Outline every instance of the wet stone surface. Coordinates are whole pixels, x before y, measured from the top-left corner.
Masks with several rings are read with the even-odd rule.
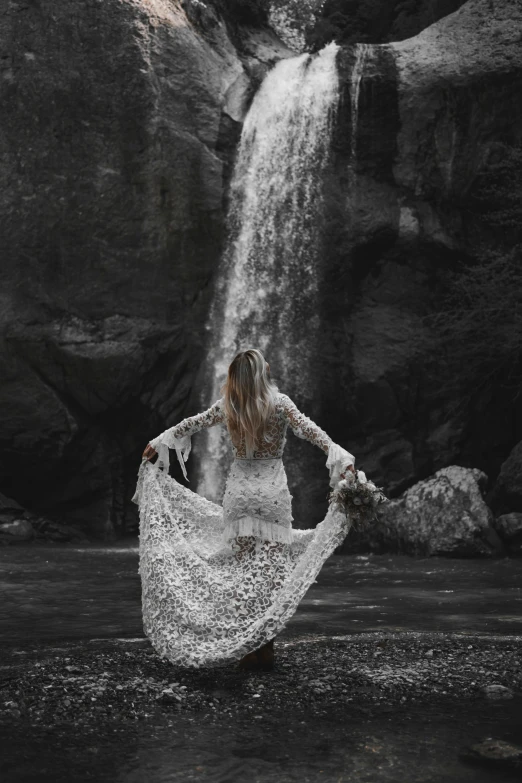
[[[103,550],[55,548],[21,548],[0,553],[2,587],[1,620],[4,633],[0,669],[0,775],[4,781],[153,781],[195,780],[310,781],[475,781],[520,780],[522,736],[521,597],[520,565],[515,561],[448,561],[377,557],[332,557],[283,634],[276,640],[276,669],[270,673],[244,673],[229,665],[212,669],[186,670],[159,659],[141,633],[136,550],[119,547]]]

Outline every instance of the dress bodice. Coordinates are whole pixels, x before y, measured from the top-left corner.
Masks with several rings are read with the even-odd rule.
[[[313,443],[327,453],[332,442],[330,437],[317,425],[300,411],[288,396],[277,392],[274,412],[268,421],[265,433],[265,440],[254,453],[253,458],[258,459],[281,458],[286,441],[286,433],[289,426],[296,435]],[[202,429],[220,424],[227,425],[227,420],[223,397],[208,409],[199,414],[188,418],[168,430],[156,439],[174,448],[175,442],[191,436]],[[235,444],[230,437],[235,459],[247,459],[244,438],[239,444]],[[151,445],[155,446],[155,442],[151,440]]]

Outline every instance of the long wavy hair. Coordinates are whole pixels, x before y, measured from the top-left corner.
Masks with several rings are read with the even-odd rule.
[[[267,423],[275,409],[275,397],[277,388],[270,378],[268,365],[262,353],[256,349],[248,349],[237,354],[229,366],[227,379],[222,389],[229,431],[234,445],[238,447],[244,438],[246,457],[252,459],[255,452],[267,439]]]

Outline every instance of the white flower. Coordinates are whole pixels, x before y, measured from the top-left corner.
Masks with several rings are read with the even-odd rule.
[[[363,484],[367,483],[368,479],[367,481],[366,475],[364,471],[358,470],[357,472],[357,476],[359,483]]]
[[[348,488],[348,483],[345,478],[344,480],[339,481],[338,485],[338,489],[344,489]]]
[[[345,482],[347,487],[351,486],[354,482],[355,481],[355,477],[352,471],[348,471],[346,475],[346,478],[342,480]]]

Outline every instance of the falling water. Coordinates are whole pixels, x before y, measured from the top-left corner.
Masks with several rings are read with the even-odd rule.
[[[231,187],[231,201],[228,221],[229,239],[209,321],[210,341],[212,401],[219,398],[228,365],[236,352],[247,347],[258,347],[266,354],[280,387],[289,393],[298,392],[301,400],[312,399],[314,389],[311,371],[319,327],[317,258],[320,248],[323,171],[328,159],[332,124],[338,102],[339,86],[336,63],[338,45],[330,44],[315,56],[305,55],[280,61],[268,74],[255,97],[244,124]],[[207,430],[207,440],[201,464],[202,479],[198,491],[210,498],[220,497],[226,449],[221,428]],[[203,403],[208,403],[208,386]]]
[[[351,75],[351,86],[350,90],[351,106],[351,139],[350,162],[350,167],[352,178],[352,188],[355,189],[356,181],[357,151],[357,141],[359,118],[359,104],[361,83],[364,72],[365,65],[370,49],[369,44],[356,44],[355,49],[355,59]]]

